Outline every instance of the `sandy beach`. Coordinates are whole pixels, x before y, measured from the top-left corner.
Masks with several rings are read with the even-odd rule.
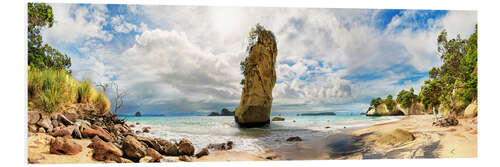
[[[245,152],[219,151],[211,151],[209,155],[199,158],[193,158],[193,161],[240,161],[293,160],[366,159],[401,159],[424,158],[477,158],[477,118],[465,118],[459,119],[459,125],[450,127],[442,127],[432,126],[433,115],[413,115],[411,116],[405,116],[400,120],[392,122],[374,125],[366,128],[346,129],[344,133],[332,135],[325,138],[296,142],[293,144],[281,147],[275,150],[269,150],[265,153],[261,154],[253,154]],[[30,133],[28,139],[28,162],[33,163],[49,164],[58,163],[101,163],[104,161],[97,161],[92,158],[92,149],[86,148],[92,141],[89,139],[71,139],[83,147],[83,151],[75,155],[57,155],[49,153],[50,141],[53,137],[49,135],[41,133]],[[393,145],[387,145],[376,143],[379,139],[395,130],[396,129],[402,129],[414,134],[414,140]],[[169,157],[165,156],[165,158],[175,161],[179,161],[177,157]]]
[[[461,118],[457,126],[445,127],[432,126],[432,122],[434,118],[432,115],[413,115],[411,116],[405,116],[400,120],[392,122],[379,124],[360,129],[348,129],[342,134],[336,134],[323,139],[319,139],[311,141],[306,141],[289,146],[283,147],[275,151],[285,160],[301,160],[312,159],[316,160],[339,159],[401,159],[424,158],[473,158],[477,157],[477,118]],[[376,142],[385,135],[390,134],[396,129],[403,129],[413,134],[415,140],[391,145],[380,144]]]

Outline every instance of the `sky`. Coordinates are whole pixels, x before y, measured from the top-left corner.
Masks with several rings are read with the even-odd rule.
[[[463,39],[472,34],[477,23],[477,11],[419,10],[306,8],[169,6],[157,5],[51,4],[55,17],[55,25],[42,31],[43,40],[71,57],[73,76],[78,79],[90,78],[95,82],[116,82],[129,93],[119,114],[132,114],[139,111],[145,114],[203,114],[227,108],[233,110],[239,104],[242,86],[238,83],[243,78],[238,63],[245,58],[246,40],[250,29],[258,23],[275,34],[278,48],[276,67],[277,82],[273,90],[273,101],[272,112],[365,112],[372,98],[383,97],[390,93],[394,96],[402,89],[414,88],[417,93],[427,78],[430,68],[441,64],[437,50],[437,36],[443,29],[447,30],[449,39],[460,34]],[[114,92],[108,91],[107,96],[111,99]]]

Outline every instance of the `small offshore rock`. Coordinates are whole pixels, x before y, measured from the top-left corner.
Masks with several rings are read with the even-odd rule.
[[[296,137],[290,137],[287,139],[286,140],[286,141],[291,142],[302,141],[302,139],[298,136],[294,136]]]

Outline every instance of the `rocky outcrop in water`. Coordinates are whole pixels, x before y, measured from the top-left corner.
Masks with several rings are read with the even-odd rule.
[[[262,26],[257,25],[256,30],[252,32],[256,35],[256,40],[254,44],[249,47],[249,54],[242,66],[244,67],[243,75],[244,74],[243,86],[240,104],[235,111],[235,120],[241,127],[251,127],[267,125],[270,121],[270,115],[273,98],[272,93],[272,89],[274,88],[276,81],[275,63],[278,52],[275,38],[272,32],[264,29]]]

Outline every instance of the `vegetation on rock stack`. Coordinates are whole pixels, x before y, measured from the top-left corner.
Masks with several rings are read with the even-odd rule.
[[[28,105],[29,109],[39,109],[49,113],[55,112],[63,109],[64,105],[75,103],[84,103],[93,104],[103,113],[109,111],[110,102],[102,92],[96,90],[91,84],[90,80],[78,81],[73,78],[69,69],[71,65],[71,61],[69,57],[44,42],[40,32],[44,28],[50,28],[54,23],[54,18],[51,6],[44,3],[28,3],[28,93]]]

